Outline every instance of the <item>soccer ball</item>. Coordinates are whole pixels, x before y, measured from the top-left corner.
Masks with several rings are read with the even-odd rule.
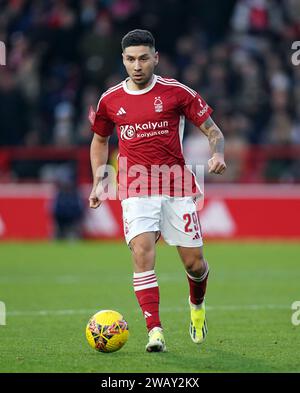
[[[86,337],[91,347],[100,352],[108,353],[117,351],[122,348],[127,341],[129,336],[128,325],[124,318],[119,312],[111,310],[101,310],[92,316],[88,322],[86,329]]]

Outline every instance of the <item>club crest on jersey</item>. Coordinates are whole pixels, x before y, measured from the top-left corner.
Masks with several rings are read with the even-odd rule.
[[[158,97],[155,97],[154,103],[154,107],[156,113],[157,111],[158,113],[163,111],[163,104],[161,99],[158,95]]]
[[[122,140],[129,140],[135,137],[136,133],[136,132],[135,128],[131,125],[126,125],[124,126],[120,126],[120,136]]]

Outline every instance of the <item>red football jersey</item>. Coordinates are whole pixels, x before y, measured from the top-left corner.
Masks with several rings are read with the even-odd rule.
[[[186,167],[182,149],[185,117],[196,126],[200,126],[213,111],[198,93],[174,79],[169,79],[154,75],[151,85],[142,90],[129,90],[126,83],[127,79],[106,91],[101,97],[98,104],[95,118],[92,125],[92,131],[102,136],[111,136],[116,125],[119,141],[119,153],[118,160],[119,166],[118,179],[120,200],[132,196],[166,194],[172,196],[184,196],[197,194],[197,189],[194,177]]]

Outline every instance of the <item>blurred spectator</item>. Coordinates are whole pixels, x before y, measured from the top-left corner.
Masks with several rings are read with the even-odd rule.
[[[54,143],[58,146],[67,146],[72,144],[73,130],[73,119],[74,111],[73,107],[71,103],[67,101],[61,102],[55,107],[55,115],[54,113],[55,118],[54,135],[53,134],[54,139]]]
[[[292,143],[292,134],[293,126],[291,117],[284,111],[280,111],[282,112],[277,112],[271,117],[266,129],[265,132],[264,142],[267,144],[271,144],[280,146],[289,145]]]
[[[82,221],[84,213],[84,208],[83,201],[79,192],[71,175],[67,169],[63,167],[57,174],[57,189],[52,208],[52,213],[55,224],[55,239],[67,239],[72,240],[81,238],[82,234]]]
[[[0,136],[0,145],[4,146],[21,145],[24,143],[24,139],[29,130],[29,115],[27,102],[19,87],[16,83],[15,78],[11,71],[5,69],[3,72],[1,69],[0,80],[0,125],[1,129]]]
[[[97,17],[91,31],[89,30],[83,35],[79,43],[80,53],[83,59],[85,74],[85,78],[88,83],[93,83],[103,88],[103,82],[109,75],[115,71],[117,61],[116,56],[120,56],[120,38],[113,29],[113,24],[111,16],[106,12],[102,12]]]

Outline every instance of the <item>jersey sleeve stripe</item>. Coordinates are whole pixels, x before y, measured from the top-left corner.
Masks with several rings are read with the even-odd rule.
[[[119,87],[123,84],[123,81],[121,82],[116,85],[109,88],[105,93],[111,92],[110,91],[115,89]]]
[[[111,88],[102,94],[98,102],[97,107],[97,111],[98,111],[100,103],[102,99],[110,94],[115,91],[121,88],[122,88],[122,83],[121,83],[117,85],[116,86]]]
[[[179,86],[186,89],[188,91],[194,96],[198,95],[196,94],[198,93],[189,87],[181,83],[174,79],[167,80],[166,78],[163,78],[159,76],[158,79],[161,83],[164,83],[170,85],[174,85]]]
[[[174,83],[186,88],[187,89],[191,91],[191,93],[195,93],[193,94],[197,95],[197,92],[191,88],[183,84],[175,79],[167,78],[163,78],[160,76],[158,76],[159,80],[163,81],[161,82],[170,83]]]
[[[170,86],[179,87],[185,90],[189,93],[194,97],[196,97],[197,93],[193,90],[182,84],[178,83],[173,83],[175,82],[169,83],[158,79],[157,82],[161,84],[166,86]]]

